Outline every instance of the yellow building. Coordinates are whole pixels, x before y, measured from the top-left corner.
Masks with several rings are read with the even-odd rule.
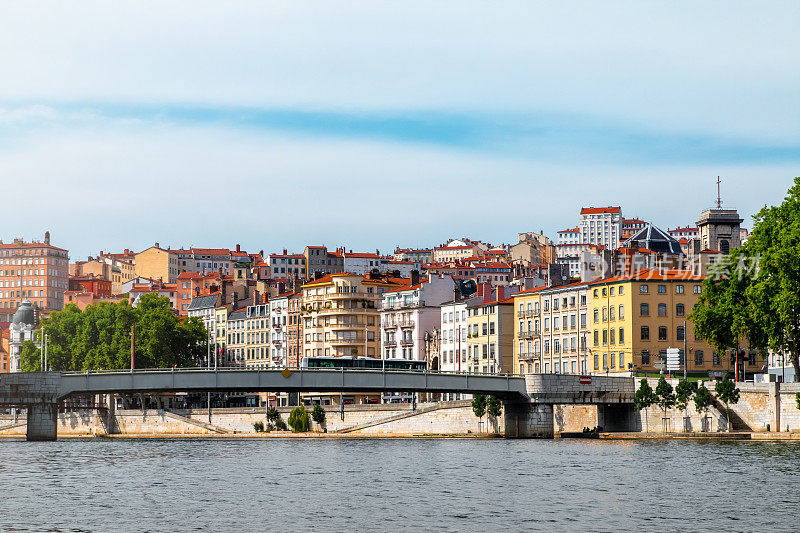
[[[636,371],[659,372],[661,363],[666,363],[666,352],[668,348],[680,349],[682,362],[684,345],[689,356],[686,360],[688,373],[705,376],[720,376],[735,370],[729,354],[718,354],[707,342],[694,334],[693,325],[687,318],[696,304],[701,293],[704,276],[694,275],[691,271],[667,270],[662,272],[646,269],[630,275],[618,276],[590,283],[591,334],[590,349],[590,371],[599,373]],[[759,371],[755,351],[751,350],[739,361],[748,372]]]
[[[482,303],[467,306],[467,359],[470,370],[475,373],[512,373],[514,358],[513,350],[514,330],[514,324],[513,297]]]
[[[335,273],[326,275],[303,285],[303,302],[301,308],[301,315],[303,322],[303,331],[302,356],[307,357],[333,356],[364,357],[379,357],[380,353],[380,304],[384,290],[396,288],[408,284],[409,280],[369,274],[365,276],[348,273]]]
[[[135,255],[135,273],[137,277],[144,277],[156,280],[161,280],[166,283],[176,283],[180,271],[178,261],[178,254],[174,251],[162,249],[157,244]]]
[[[514,369],[520,373],[584,373],[589,365],[586,344],[590,331],[588,321],[588,286],[584,283],[574,283],[555,287],[539,287],[514,294]]]

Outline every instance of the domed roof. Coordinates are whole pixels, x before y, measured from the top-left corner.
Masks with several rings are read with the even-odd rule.
[[[12,324],[20,326],[23,325],[34,327],[36,326],[36,317],[35,310],[31,302],[26,299],[22,302],[12,318]]]

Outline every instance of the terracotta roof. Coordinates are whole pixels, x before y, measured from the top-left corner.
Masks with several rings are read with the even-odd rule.
[[[580,229],[576,227],[576,228],[562,230],[557,233],[579,233],[580,231]]]
[[[700,252],[701,253],[705,253],[722,254],[723,252],[719,250],[713,249],[705,249]]]
[[[344,255],[345,258],[367,258],[380,259],[380,256],[376,254],[372,253],[351,253],[345,252]]]
[[[581,215],[586,214],[591,214],[614,213],[620,213],[622,208],[618,207],[608,206],[610,207],[603,207],[599,208],[591,207],[581,209],[580,213]]]
[[[219,255],[226,256],[224,255],[230,256],[232,252],[228,249],[212,249],[196,248],[192,248],[192,253],[196,254],[205,255]]]
[[[650,269],[641,269],[633,273],[594,281],[589,283],[589,285],[597,285],[627,281],[701,281],[705,279],[705,276],[697,275],[688,270],[669,270],[661,271]]]

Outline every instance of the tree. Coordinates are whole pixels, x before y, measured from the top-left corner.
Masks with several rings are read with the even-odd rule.
[[[324,409],[319,404],[314,407],[311,415],[312,419],[320,426],[323,426],[325,419],[326,414]]]
[[[673,388],[662,375],[659,379],[655,392],[656,402],[661,408],[663,413],[662,420],[666,418],[666,410],[675,405],[675,395],[673,391]]]
[[[649,427],[647,419],[648,415],[647,409],[657,401],[656,395],[645,378],[643,378],[640,383],[640,387],[636,392],[634,398],[634,406],[638,411],[645,410],[645,420],[647,429],[649,432]]]
[[[482,421],[482,417],[486,414],[487,405],[487,401],[486,396],[478,394],[474,396],[472,402],[472,408],[475,415]]]
[[[800,254],[800,177],[797,177],[781,205],[762,208],[754,218],[753,232],[741,248],[728,255],[719,268],[720,276],[708,276],[703,285],[704,292],[690,318],[695,324],[695,330],[706,338],[719,350],[736,347],[740,341],[746,339],[750,347],[765,356],[767,349],[788,354],[796,375],[800,374],[800,263],[796,259]]]
[[[306,432],[309,430],[310,418],[308,413],[303,405],[301,405],[292,410],[287,421],[289,425],[294,433],[302,432]]]
[[[703,414],[703,419],[707,418],[707,414],[708,408],[713,404],[713,398],[709,390],[702,383],[694,395],[694,402],[696,411]]]
[[[487,398],[486,403],[486,414],[490,417],[495,420],[502,414],[502,405],[499,399],[495,396],[492,395]]]
[[[686,431],[686,411],[690,400],[694,392],[692,384],[686,380],[681,380],[675,388],[675,407],[684,413],[684,428]]]
[[[49,335],[48,352],[48,366],[57,371],[130,368],[131,329],[135,324],[135,366],[139,368],[156,367],[193,366],[205,356],[207,337],[205,327],[198,317],[179,319],[170,306],[169,299],[148,293],[141,298],[137,307],[131,307],[126,300],[119,303],[101,303],[89,306],[83,311],[72,303],[63,310],[54,312],[42,322],[43,331]],[[29,362],[37,358],[28,353]]]
[[[723,380],[717,382],[715,386],[715,391],[717,398],[725,404],[727,425],[727,431],[730,431],[731,423],[729,413],[729,404],[734,404],[738,403],[740,393],[734,382],[726,374]]]
[[[20,370],[23,372],[36,372],[41,370],[41,354],[40,350],[32,340],[26,340],[22,342],[20,356]]]

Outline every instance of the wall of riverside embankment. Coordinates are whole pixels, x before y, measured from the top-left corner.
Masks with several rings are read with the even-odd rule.
[[[432,404],[419,404],[415,412],[410,404],[366,405],[346,405],[344,412],[331,408],[326,411],[325,427],[329,433],[361,425],[367,425],[382,421],[387,421],[352,431],[346,434],[355,436],[362,435],[394,435],[403,436],[449,434],[472,434],[489,431],[504,431],[502,417],[495,421],[479,421],[472,411],[470,402],[465,401],[438,403],[438,409],[426,410]],[[124,435],[209,435],[214,431],[171,416],[168,412],[157,410],[117,410],[110,421],[108,413],[85,410],[58,413],[58,436],[73,436],[106,434],[109,424],[112,433]],[[232,433],[254,433],[253,423],[266,421],[264,408],[218,408],[212,410],[210,425]],[[13,436],[24,436],[26,432],[26,416],[22,412],[17,418],[16,426],[12,415],[0,415],[0,435]],[[209,423],[208,411],[204,409],[191,410],[174,410],[174,414],[204,423]],[[279,408],[283,421],[288,419],[291,408]],[[313,421],[311,430],[322,431]],[[400,417],[395,420],[386,420],[395,417]],[[417,412],[407,417],[402,416]]]

